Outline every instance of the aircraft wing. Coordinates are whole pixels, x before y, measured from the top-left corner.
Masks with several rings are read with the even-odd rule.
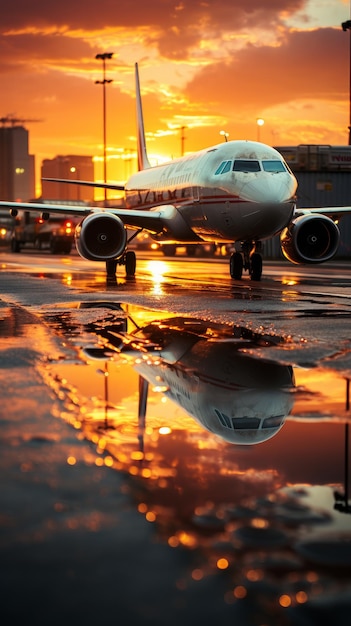
[[[97,188],[105,188],[109,190],[124,190],[125,186],[121,184],[107,183],[103,183],[87,181],[70,179],[45,178],[42,178],[42,181],[58,183],[72,184],[75,185],[87,186]]]
[[[164,205],[148,210],[144,210],[109,207],[104,208],[88,206],[71,205],[44,203],[30,203],[0,201],[0,208],[8,208],[13,215],[20,210],[44,214],[56,214],[67,215],[84,218],[92,213],[98,214],[105,213],[113,214],[119,217],[126,227],[148,230],[150,233],[171,232],[174,221],[175,219],[178,223],[182,218],[174,205]]]
[[[96,210],[96,207],[91,207],[79,205],[49,204],[51,203],[14,202],[0,201],[0,208],[9,209],[12,215],[16,216],[19,211],[28,211],[36,213],[54,213],[58,214],[84,217]]]
[[[149,210],[145,210],[116,208],[108,209],[108,211],[119,217],[123,221],[124,225],[128,227],[147,230],[152,233],[155,234],[167,231],[171,233],[175,222],[183,221],[175,206],[171,205],[163,205]],[[185,221],[181,226],[185,227]]]
[[[351,213],[351,206],[333,206],[335,207],[303,208],[296,208],[296,215],[314,214],[318,213],[319,214],[325,215],[329,217],[335,221],[340,219],[344,216]]]

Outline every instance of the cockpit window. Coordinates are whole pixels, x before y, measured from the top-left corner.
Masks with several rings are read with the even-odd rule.
[[[261,170],[260,165],[258,161],[256,160],[251,160],[235,159],[233,167],[233,171],[250,172],[257,172]]]
[[[234,428],[233,427],[230,418],[225,414],[216,409],[214,409],[217,416],[219,420],[223,427],[230,429]]]
[[[286,169],[283,162],[279,160],[263,160],[262,163],[263,170],[269,172],[277,173],[286,171]]]
[[[231,161],[227,161],[221,173],[223,174],[231,170],[232,161],[231,163]]]
[[[265,419],[262,426],[263,429],[270,428],[274,428],[279,427],[282,423],[284,419],[284,415],[280,416],[272,416]]]
[[[217,175],[225,173],[229,171],[230,171],[231,167],[232,161],[223,161],[220,165],[215,172],[215,175]]]
[[[256,417],[230,417],[215,408],[214,410],[222,426],[228,429],[241,431],[246,430],[258,430],[261,428],[265,429],[278,428],[282,425],[285,417],[284,415],[271,416],[262,420]]]
[[[215,175],[219,175],[221,172],[223,168],[226,163],[227,162],[222,162],[219,166],[215,172]]]
[[[232,418],[232,421],[234,429],[241,429],[239,430],[248,429],[253,429],[258,430],[260,425],[260,420],[259,418],[247,417],[241,417],[239,418]]]

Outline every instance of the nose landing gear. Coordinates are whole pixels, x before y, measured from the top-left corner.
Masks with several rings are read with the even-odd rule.
[[[244,269],[249,271],[251,280],[260,282],[262,273],[262,257],[260,253],[261,247],[261,242],[244,242],[242,245],[242,252],[234,252],[230,258],[230,274],[233,279],[237,280],[241,280],[243,271]]]

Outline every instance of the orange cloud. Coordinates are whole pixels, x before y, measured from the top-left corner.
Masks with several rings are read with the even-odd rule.
[[[111,158],[109,177],[124,179],[125,165],[119,170],[112,162],[121,162],[120,155],[135,148],[134,81],[134,62],[139,61],[149,148],[155,154],[171,157],[180,155],[180,126],[186,126],[186,151],[192,151],[220,141],[219,131],[225,127],[231,138],[256,138],[256,117],[262,117],[266,120],[260,137],[269,143],[314,142],[345,143],[349,102],[349,33],[344,33],[340,26],[332,28],[313,28],[312,4],[306,0],[251,0],[249,4],[238,0],[157,0],[148,5],[142,0],[113,2],[105,0],[96,5],[62,1],[59,5],[48,5],[40,0],[33,4],[20,0],[15,5],[7,4],[2,10],[0,45],[1,117],[11,113],[19,117],[43,121],[29,126],[31,151],[37,155],[37,171],[43,158],[72,153],[98,155],[102,154],[102,90],[94,81],[101,79],[102,64],[95,60],[96,53],[106,50],[115,52],[106,70],[113,83],[107,87],[107,126],[108,154]],[[343,8],[342,0],[337,0],[338,9]],[[279,127],[279,137],[274,135]]]

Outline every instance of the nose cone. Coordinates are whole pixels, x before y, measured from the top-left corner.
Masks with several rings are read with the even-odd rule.
[[[294,195],[296,191],[296,180],[288,172],[284,173],[276,173],[261,172],[257,175],[250,174],[243,179],[239,185],[241,198],[246,201],[261,203],[282,203],[291,199]]]

